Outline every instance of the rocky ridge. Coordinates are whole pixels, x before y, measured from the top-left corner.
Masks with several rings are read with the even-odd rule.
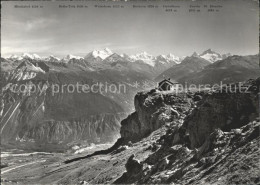
[[[259,79],[250,81],[249,90],[251,91],[239,93],[222,92],[204,93],[201,94],[202,98],[197,101],[194,94],[192,96],[195,103],[190,105],[190,110],[185,112],[179,110],[180,113],[187,113],[183,123],[178,119],[174,119],[175,115],[168,114],[168,119],[163,121],[167,127],[166,134],[162,135],[156,142],[150,144],[147,149],[153,152],[145,158],[136,158],[135,153],[131,155],[126,162],[126,172],[113,183],[120,184],[122,183],[127,184],[133,183],[142,184],[146,183],[159,184],[167,184],[171,183],[182,184],[200,184],[205,183],[212,184],[216,183],[221,184],[256,184],[260,182],[259,174],[260,170],[259,165],[259,157],[260,151],[258,145],[260,140],[259,99],[259,92],[251,89],[259,89],[260,83]],[[157,122],[150,122],[153,116],[154,110],[159,110],[165,107],[163,97],[168,95],[153,95],[151,98],[147,93],[140,98],[141,93],[136,96],[135,101],[136,112],[131,115],[122,121],[121,136],[131,141],[138,141],[135,137],[137,132],[142,133],[142,125],[145,125],[147,130],[151,132],[159,127],[157,124],[161,119],[158,115]],[[149,108],[150,112],[145,111],[149,104],[153,106]],[[176,102],[171,102],[170,105],[175,105]],[[154,105],[150,102],[156,102]],[[155,99],[158,101],[150,101]]]

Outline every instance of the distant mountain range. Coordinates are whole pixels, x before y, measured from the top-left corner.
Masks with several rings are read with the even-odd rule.
[[[135,55],[119,54],[112,52],[110,49],[106,48],[102,50],[95,50],[89,53],[84,57],[72,55],[70,54],[61,59],[52,55],[48,57],[41,57],[37,54],[33,54],[25,53],[20,56],[12,55],[4,60],[2,66],[3,71],[11,70],[18,66],[23,60],[43,62],[51,66],[59,71],[59,67],[66,68],[61,70],[71,70],[92,71],[109,70],[121,72],[135,73],[139,73],[145,76],[149,79],[154,79],[158,82],[164,78],[170,78],[176,81],[195,81],[199,78],[198,82],[205,82],[201,78],[211,71],[213,74],[217,73],[218,78],[212,76],[208,78],[204,77],[212,82],[216,79],[222,78],[222,73],[224,72],[223,65],[226,71],[233,71],[235,75],[239,75],[239,71],[244,69],[253,70],[252,67],[248,69],[248,65],[247,61],[252,61],[254,64],[257,57],[247,56],[233,56],[229,53],[225,54],[220,54],[210,49],[206,50],[200,54],[194,52],[191,56],[183,57],[179,57],[172,54],[154,56],[146,52],[143,52]],[[225,77],[226,80],[230,78],[232,82],[232,73],[230,77]],[[193,75],[192,80],[188,78]],[[251,76],[249,71],[247,76]],[[251,74],[254,76],[254,70]],[[195,75],[202,75],[200,77]],[[242,76],[241,79],[245,79]]]
[[[63,58],[59,58],[52,55],[48,57],[41,57],[37,54],[33,54],[25,53],[20,56],[14,55],[9,56],[11,57],[7,57],[7,59],[14,60],[30,59],[39,60],[43,60],[47,61],[54,60],[58,61],[67,62],[72,59],[84,59],[88,61],[92,60],[103,61],[108,61],[104,59],[106,59],[111,56],[114,55],[114,59],[117,60],[117,58],[121,58],[125,60],[133,62],[140,61],[141,61],[151,66],[154,66],[159,63],[163,64],[170,63],[175,63],[177,64],[181,62],[185,57],[179,57],[172,54],[154,56],[145,52],[139,53],[135,55],[119,54],[113,52],[108,48],[106,48],[102,50],[95,50],[87,54],[85,57],[77,56],[70,54],[67,55]],[[200,54],[198,56],[213,63],[214,62],[218,60],[221,60],[231,55],[232,54],[224,54],[222,55],[210,49],[208,49]],[[118,57],[115,57],[115,53],[116,55]]]
[[[205,51],[201,54],[198,56],[212,63],[216,62],[216,61],[224,59],[231,55],[230,53],[224,54],[222,55],[216,52],[211,50],[212,49],[209,49]]]
[[[153,78],[157,77],[161,73],[175,65],[180,64],[187,57],[179,57],[172,54],[154,56],[145,52],[130,56],[126,54],[119,54],[112,52],[110,49],[106,48],[102,50],[95,50],[89,53],[84,57],[72,55],[72,54],[67,55],[63,58],[59,58],[52,55],[48,57],[41,57],[36,54],[23,53],[21,56],[13,55],[5,59],[12,61],[21,61],[25,59],[41,61],[51,63],[55,63],[66,65],[74,65],[74,67],[80,68],[83,70],[87,69],[91,71],[109,69],[113,68],[119,70],[136,70],[143,73],[148,75]],[[209,49],[199,55],[195,52],[192,56],[201,59],[203,59],[211,63],[221,60],[231,55],[232,54],[226,54],[222,55]]]
[[[247,79],[253,79],[257,77],[259,77],[260,73],[259,62],[259,55],[241,56],[233,55],[235,56],[230,56],[222,60],[216,62],[212,64],[206,66],[200,70],[195,71],[192,73],[186,73],[186,75],[181,76],[177,79],[181,83],[206,84],[213,84],[218,83],[218,84],[222,81],[224,84],[244,81]]]
[[[157,81],[159,81],[165,78],[170,78],[176,81],[180,80],[178,79],[191,73],[193,73],[202,70],[204,67],[211,64],[209,61],[202,58],[195,53],[192,56],[188,57],[185,58],[181,63],[174,66],[173,66],[162,73],[157,77],[156,78]]]
[[[183,84],[185,83],[202,84],[209,84],[220,83],[222,80],[222,83],[232,83],[240,81],[244,81],[250,78],[255,78],[260,75],[259,60],[259,55],[241,56],[234,55],[230,56],[221,57],[225,59],[216,61],[213,63],[201,57],[206,55],[198,55],[195,53],[191,56],[186,58],[179,64],[173,66],[162,73],[155,78],[158,82],[159,81],[165,78],[170,78],[175,81],[179,82]]]

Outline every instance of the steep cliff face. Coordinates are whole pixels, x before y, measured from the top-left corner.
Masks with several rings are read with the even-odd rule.
[[[84,109],[81,109],[81,112],[73,113],[75,112],[70,112],[70,114],[63,114],[67,107],[62,103],[58,103],[53,100],[49,105],[46,96],[30,96],[5,104],[4,113],[1,120],[1,144],[13,144],[19,148],[20,144],[23,143],[24,148],[27,148],[26,143],[28,143],[28,148],[42,148],[38,146],[42,144],[64,145],[64,149],[73,144],[88,143],[102,143],[113,142],[119,137],[120,127],[120,121],[125,117],[125,113],[104,113],[89,115],[86,109],[84,115]],[[64,112],[62,108],[65,108]],[[54,115],[56,111],[57,115]]]
[[[99,94],[88,93],[88,94],[80,93],[64,93],[60,92],[53,95],[46,83],[38,82],[31,82],[41,88],[33,92],[28,91],[18,92],[14,92],[12,89],[12,84],[7,84],[3,90],[2,109],[2,114],[0,123],[1,133],[1,143],[6,145],[11,144],[15,144],[15,146],[20,146],[21,141],[26,149],[26,142],[31,149],[34,146],[38,148],[39,144],[45,144],[64,145],[65,147],[70,144],[84,142],[89,143],[103,143],[115,141],[119,136],[120,122],[125,116],[125,115],[120,106],[106,97]],[[45,89],[42,87],[46,85]]]
[[[191,105],[190,106],[189,100],[184,98],[184,95],[177,95],[174,93],[170,94],[164,93],[157,91],[153,90],[149,92],[139,92],[135,97],[134,102],[135,108],[135,112],[122,121],[122,126],[120,132],[122,138],[126,141],[137,141],[151,133],[153,131],[161,127],[162,125],[173,122],[175,120],[182,120],[189,109]]]
[[[20,131],[16,139],[17,140],[29,141],[33,139],[36,142],[42,142],[53,143],[53,144],[57,143],[61,144],[62,143],[79,143],[83,141],[90,143],[101,143],[112,142],[116,140],[119,136],[120,123],[121,115],[107,115],[99,115],[91,116],[88,118],[77,119],[69,121],[47,121],[43,123],[29,127]]]

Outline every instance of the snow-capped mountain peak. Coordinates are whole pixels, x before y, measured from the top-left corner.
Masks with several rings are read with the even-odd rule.
[[[200,57],[212,63],[213,63],[219,60],[222,60],[222,56],[218,53],[214,51],[213,51],[210,49],[207,50],[203,52],[203,53],[199,55]]]
[[[9,55],[8,59],[15,60],[21,60],[24,59],[20,56],[18,56],[14,54],[10,56]]]
[[[168,61],[168,62],[172,61],[177,62],[181,59],[180,58],[170,53],[171,54],[165,55],[160,55]]]
[[[55,55],[51,55],[48,57],[44,59],[47,61],[53,61],[51,62],[56,61],[60,61],[61,59],[57,57],[53,56]]]
[[[152,66],[156,66],[154,65],[160,63],[163,64],[176,63],[180,63],[180,58],[170,53],[171,54],[165,55],[160,55],[156,57],[152,56],[154,55],[148,54],[147,52],[143,52],[135,55],[130,56],[131,60],[134,61],[140,60],[147,64],[151,65]]]
[[[39,55],[35,54],[23,53],[21,57],[23,58],[36,59],[41,59],[41,57]]]
[[[151,55],[144,51],[144,52],[134,55],[130,56],[130,58],[137,60],[150,60],[155,58],[155,57]]]
[[[134,61],[140,60],[149,65],[153,66],[156,64],[154,63],[155,57],[151,55],[144,51],[144,52],[134,55],[131,55],[130,58],[133,62]]]
[[[23,53],[22,55],[18,56],[14,54],[8,57],[8,59],[15,60],[16,60],[28,59],[39,60],[43,58],[41,57],[37,54]]]
[[[95,50],[89,53],[85,58],[87,58],[92,57],[97,58],[99,57],[103,60],[113,54],[113,53],[110,49],[106,48],[102,50]]]
[[[140,53],[139,53],[135,55],[131,55],[130,58],[137,60],[146,59],[151,59],[154,57],[146,52],[142,52]]]

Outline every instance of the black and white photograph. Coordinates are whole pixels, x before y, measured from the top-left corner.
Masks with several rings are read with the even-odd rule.
[[[1,86],[0,107],[1,165],[1,184],[48,185],[126,184],[158,184],[225,185],[236,184],[247,185],[260,184],[260,73],[259,50],[259,0],[16,0],[1,1],[1,53],[0,82]]]

